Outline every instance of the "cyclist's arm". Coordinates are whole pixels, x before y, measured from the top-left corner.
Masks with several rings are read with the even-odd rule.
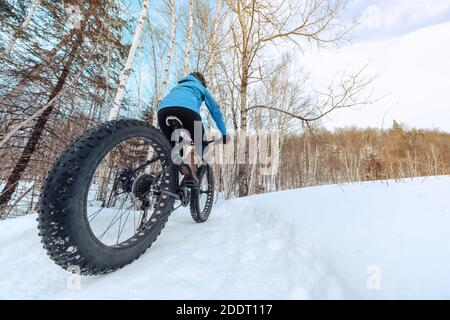
[[[204,93],[205,99],[205,103],[211,115],[222,135],[225,136],[227,132],[226,133],[226,128],[222,113],[219,106],[206,88]]]

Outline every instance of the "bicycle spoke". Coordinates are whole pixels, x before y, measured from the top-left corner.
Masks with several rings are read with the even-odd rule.
[[[94,213],[89,215],[88,217],[88,221],[91,222],[96,218],[94,217],[97,217],[102,210],[106,208],[103,207],[101,208]],[[119,194],[117,195],[121,195],[125,193],[123,192]],[[118,198],[114,199],[117,200],[117,199]]]
[[[106,233],[117,221],[116,216],[117,218],[117,215],[121,212],[123,208],[124,202],[122,202],[122,204],[120,208],[116,213],[113,219],[105,231],[100,235],[99,239],[103,238],[103,237]]]
[[[89,217],[88,215],[88,221],[90,222],[105,208],[100,208],[100,209],[93,214],[92,213]]]
[[[173,205],[178,196],[177,184],[178,173],[170,158],[170,147],[159,130],[141,121],[123,119],[100,125],[82,135],[61,154],[45,181],[41,198],[38,222],[42,241],[51,258],[68,271],[75,264],[80,267],[77,273],[84,275],[98,275],[112,272],[137,259],[159,235],[173,209]],[[70,173],[70,188],[61,180],[61,176],[66,176],[69,167]],[[55,190],[65,191],[56,194]]]
[[[160,152],[154,150],[150,159],[145,159],[149,154],[149,149],[154,147],[141,137],[125,141],[110,151],[98,166],[93,176],[88,194],[87,205],[89,209],[87,219],[96,238],[101,242],[109,246],[120,246],[139,232],[152,214],[151,212],[147,213],[150,209],[142,208],[143,204],[151,206],[153,212],[155,199],[151,192],[151,188],[161,184],[168,167],[164,165],[164,160],[160,158]]]
[[[131,207],[133,207],[133,203],[127,210],[126,212],[128,212],[127,217],[126,215],[125,221],[123,225],[122,229],[120,228],[121,224],[119,221],[119,230],[117,239],[116,244],[118,244],[120,239],[121,234],[122,236],[123,231],[126,226],[126,223],[130,214],[131,210],[130,212]]]

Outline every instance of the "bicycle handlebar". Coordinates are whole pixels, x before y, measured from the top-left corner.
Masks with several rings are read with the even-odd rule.
[[[207,143],[208,145],[213,144],[221,144],[223,143],[223,139],[216,139],[218,140],[213,140],[207,141]]]

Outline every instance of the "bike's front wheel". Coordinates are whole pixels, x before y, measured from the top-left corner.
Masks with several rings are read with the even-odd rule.
[[[210,215],[212,209],[214,197],[214,176],[212,168],[206,164],[199,167],[197,174],[199,180],[199,184],[198,188],[192,189],[191,194],[191,198],[190,205],[191,215],[194,221],[198,223],[202,223],[207,221]]]
[[[51,169],[45,183],[40,200],[38,224],[42,242],[50,257],[60,266],[71,271],[87,275],[108,273],[120,268],[138,258],[157,238],[164,226],[173,207],[174,198],[166,195],[175,192],[177,171],[171,160],[171,148],[169,143],[159,130],[141,121],[131,120],[120,120],[106,123],[86,133],[68,147]]]

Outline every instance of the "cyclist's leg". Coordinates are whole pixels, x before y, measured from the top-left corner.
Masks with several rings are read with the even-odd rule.
[[[194,146],[201,146],[200,150],[193,150],[184,156],[183,162],[190,167],[187,171],[183,171],[187,168],[182,168],[183,174],[190,176],[196,180],[196,174],[197,162],[194,151],[197,151],[198,155],[197,156],[201,159],[204,147],[203,142],[205,131],[202,122],[201,116],[197,113],[189,109],[181,107],[169,107],[161,109],[158,113],[158,120],[161,130],[164,134],[171,142],[174,147],[176,142],[172,140],[173,129],[167,125],[166,120],[168,116],[174,116],[182,122],[182,128],[188,132],[192,141],[194,142]],[[193,141],[200,138],[203,141]],[[196,130],[201,130],[201,132],[196,132]]]
[[[204,135],[204,129],[201,116],[197,113],[189,109],[181,108],[176,116],[183,122],[183,128],[189,133],[193,146],[190,152],[185,155],[184,159],[184,163],[188,164],[189,168],[190,174],[188,172],[187,176],[192,178],[197,181],[198,179],[196,174],[198,162],[202,159],[202,142]]]
[[[187,108],[188,112],[184,112],[182,122],[183,120],[183,128],[188,131],[194,146],[194,150],[193,150],[196,154],[198,158],[202,159],[205,144],[204,140],[205,134],[205,130],[203,125],[201,116],[197,113],[188,109]]]
[[[172,115],[172,108],[164,108],[160,110],[159,110],[157,114],[158,122],[159,127],[163,134],[170,142],[173,148],[175,144],[175,143],[176,142],[171,140],[172,132],[172,128],[170,127],[166,124],[166,117]]]

